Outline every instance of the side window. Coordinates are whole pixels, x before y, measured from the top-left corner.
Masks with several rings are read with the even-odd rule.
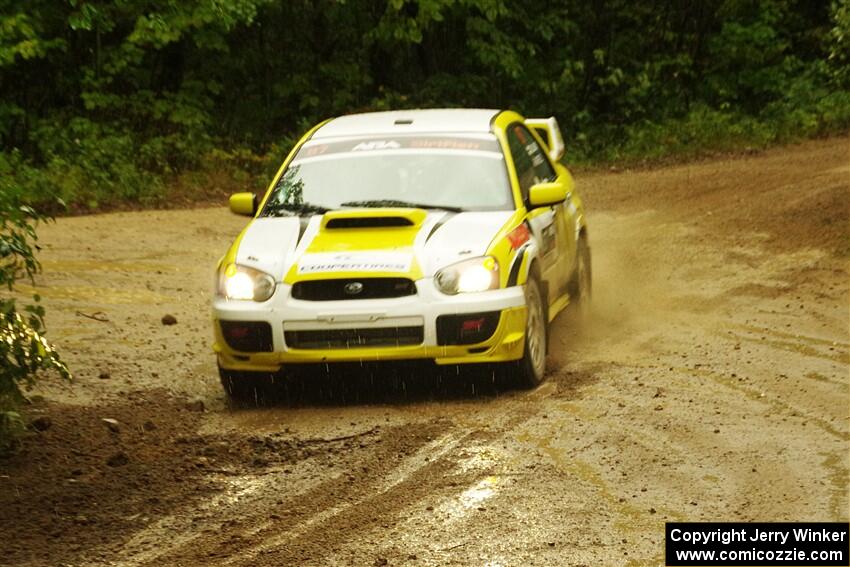
[[[525,126],[518,123],[510,126],[507,132],[508,143],[516,170],[523,200],[527,200],[529,188],[536,183],[555,180],[556,174],[547,159],[544,152]]]

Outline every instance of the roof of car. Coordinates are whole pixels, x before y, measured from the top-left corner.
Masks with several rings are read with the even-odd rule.
[[[405,133],[490,133],[492,119],[501,111],[492,109],[418,109],[367,113],[348,115],[332,119],[319,128],[313,135],[312,139],[369,135],[379,135]]]

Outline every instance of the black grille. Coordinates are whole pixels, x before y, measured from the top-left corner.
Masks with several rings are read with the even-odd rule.
[[[500,317],[500,311],[451,315],[444,315],[438,316],[436,321],[438,345],[463,345],[480,343],[490,338],[496,330]]]
[[[273,347],[272,332],[270,324],[266,322],[248,321],[220,321],[221,328],[223,337],[230,348],[243,352],[273,352]]]
[[[285,341],[290,348],[304,349],[349,348],[380,346],[405,346],[421,344],[424,339],[424,328],[420,326],[403,327],[321,330],[285,331]]]
[[[360,278],[358,279],[342,279],[320,280],[296,282],[292,289],[292,296],[296,299],[312,301],[324,301],[358,299],[395,298],[416,294],[416,287],[412,280],[405,278]]]

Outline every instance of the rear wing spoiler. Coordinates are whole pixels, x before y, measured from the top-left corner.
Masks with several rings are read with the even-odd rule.
[[[548,150],[548,154],[553,161],[558,162],[563,156],[565,151],[565,147],[559,126],[555,117],[550,117],[546,118],[526,118],[525,125],[534,130],[543,140]]]

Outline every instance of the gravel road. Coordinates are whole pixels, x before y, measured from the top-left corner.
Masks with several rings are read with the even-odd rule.
[[[850,459],[850,139],[812,141],[759,154],[655,169],[577,175],[588,208],[595,290],[592,321],[580,329],[565,315],[554,322],[547,383],[533,391],[513,391],[485,373],[457,374],[452,368],[438,375],[401,367],[342,372],[320,368],[290,379],[276,400],[261,407],[229,409],[220,391],[211,344],[209,305],[215,261],[246,221],[220,208],[132,212],[62,219],[41,229],[44,272],[37,285],[48,311],[48,336],[64,354],[76,377],[70,385],[49,377],[36,391],[27,419],[41,418],[42,431],[27,432],[16,455],[0,458],[0,565],[235,565],[662,565],[665,521],[848,521]],[[166,314],[176,317],[174,326],[160,323]]]

